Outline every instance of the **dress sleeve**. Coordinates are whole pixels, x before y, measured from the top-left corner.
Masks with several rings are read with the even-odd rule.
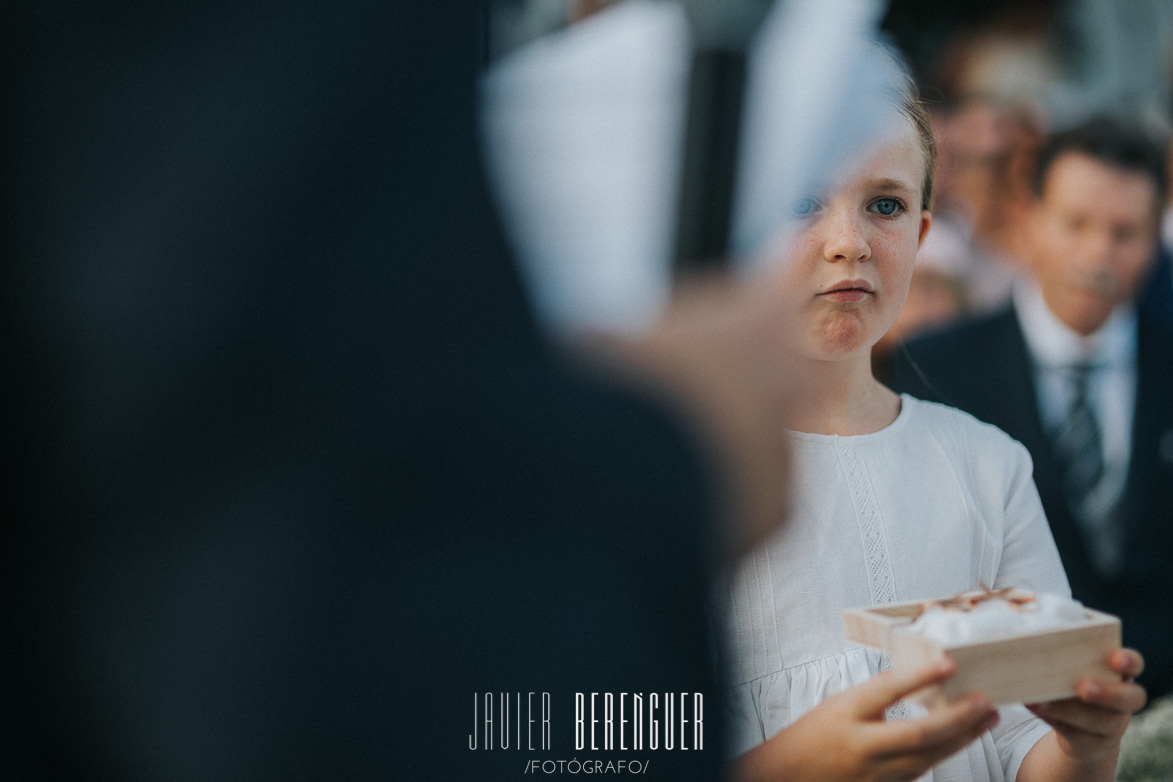
[[[1012,442],[1007,465],[1003,544],[995,587],[1014,586],[1070,597],[1071,591],[1033,480],[1033,467],[1030,455],[1020,443]],[[1050,727],[1020,704],[999,709],[1001,719],[998,725],[991,731],[1006,780],[1013,782],[1026,755],[1039,739],[1050,731]]]
[[[1025,757],[1037,742],[1051,731],[1051,727],[1034,715],[1022,705],[1017,704],[998,708],[1000,719],[998,724],[991,732],[1005,778],[1009,782],[1015,782],[1018,771]]]
[[[1009,453],[1001,455],[1007,466],[1002,551],[994,587],[1014,586],[1070,597],[1071,591],[1032,476],[1033,468],[1031,458],[1025,447],[1011,440]]]

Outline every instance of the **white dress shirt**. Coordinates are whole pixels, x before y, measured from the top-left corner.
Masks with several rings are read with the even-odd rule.
[[[1091,491],[1083,508],[1074,510],[1091,543],[1092,554],[1103,571],[1111,573],[1118,566],[1120,557],[1119,538],[1112,516],[1123,492],[1130,460],[1131,438],[1136,392],[1136,347],[1137,321],[1135,309],[1131,304],[1119,306],[1097,332],[1085,337],[1073,331],[1055,317],[1046,304],[1040,288],[1032,281],[1023,280],[1016,285],[1013,296],[1019,320],[1033,363],[1039,410],[1046,432],[1052,433],[1066,418],[1073,402],[1074,391],[1069,368],[1078,363],[1094,367],[1088,378],[1088,398],[1100,426],[1103,447],[1104,471],[1099,482]]]

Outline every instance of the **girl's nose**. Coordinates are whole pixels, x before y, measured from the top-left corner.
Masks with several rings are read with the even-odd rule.
[[[853,208],[832,209],[825,221],[824,258],[831,262],[855,262],[867,260],[870,256],[870,249],[860,217]]]

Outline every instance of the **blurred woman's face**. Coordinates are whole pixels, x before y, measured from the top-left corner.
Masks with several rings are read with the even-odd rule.
[[[797,224],[797,237],[777,279],[777,290],[797,316],[796,332],[798,354],[821,360],[838,360],[863,355],[892,327],[907,297],[916,253],[931,223],[931,213],[921,208],[924,157],[910,122],[906,133],[881,149],[860,169],[827,196],[801,198],[794,204],[791,217]]]

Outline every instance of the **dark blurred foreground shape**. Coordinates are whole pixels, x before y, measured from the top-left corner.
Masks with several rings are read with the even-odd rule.
[[[468,751],[473,693],[549,691],[557,709],[576,691],[712,692],[709,645],[700,617],[707,554],[704,521],[713,503],[698,452],[673,419],[630,394],[605,390],[554,369],[533,330],[482,183],[474,127],[474,84],[483,36],[467,3],[196,2],[15,2],[3,10],[4,146],[3,321],[6,477],[0,562],[4,642],[0,774],[5,779],[519,779],[530,753]],[[721,756],[715,697],[706,716],[706,751],[654,753],[648,779],[715,779]],[[555,721],[552,758],[573,758],[569,714]]]

